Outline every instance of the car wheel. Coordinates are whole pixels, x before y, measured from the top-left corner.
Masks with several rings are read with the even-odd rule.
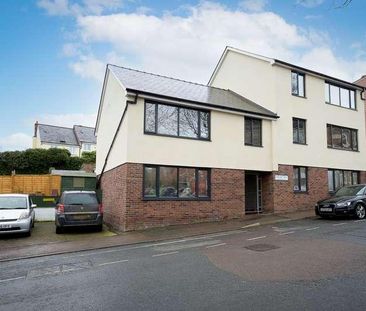
[[[32,221],[32,228],[34,228],[34,221]]]
[[[355,208],[355,214],[358,219],[364,219],[366,215],[366,211],[365,206],[359,203],[358,203]]]
[[[62,227],[56,226],[56,234],[62,234],[63,232],[63,228]]]
[[[30,237],[31,235],[31,229],[29,229],[29,231],[25,233],[26,238],[27,237]]]
[[[99,232],[103,231],[103,225],[99,225],[96,227],[96,231]]]

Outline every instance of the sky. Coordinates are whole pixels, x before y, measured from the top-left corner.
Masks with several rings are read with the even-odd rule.
[[[283,60],[353,82],[366,73],[366,1],[354,0],[347,6],[342,6],[343,0],[232,0],[225,1],[163,0],[0,0],[0,151],[23,150],[31,147],[34,125],[35,121],[63,126],[81,125],[94,126],[100,97],[106,64],[111,63],[118,65],[206,84],[226,45],[267,56]]]

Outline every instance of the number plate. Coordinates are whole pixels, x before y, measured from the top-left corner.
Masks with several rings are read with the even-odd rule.
[[[319,209],[321,210],[319,211],[324,212],[332,212],[332,208],[328,207],[324,207]]]
[[[11,228],[11,225],[7,224],[1,224],[0,227],[2,229],[7,229]]]
[[[86,220],[90,219],[90,215],[74,215],[73,218],[75,220]]]

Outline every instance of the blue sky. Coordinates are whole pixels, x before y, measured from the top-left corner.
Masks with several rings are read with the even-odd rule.
[[[366,73],[366,25],[363,13],[366,9],[365,1],[353,0],[349,6],[340,9],[341,0],[293,0],[193,1],[173,0],[167,1],[115,0],[2,0],[0,4],[0,101],[2,112],[0,116],[0,151],[30,148],[34,121],[69,126],[75,124],[94,125],[95,117],[98,106],[105,64],[109,62],[120,65],[200,82],[206,83],[224,47],[230,45],[246,50],[299,64],[351,81]]]

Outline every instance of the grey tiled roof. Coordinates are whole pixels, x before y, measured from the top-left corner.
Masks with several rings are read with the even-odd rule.
[[[275,113],[259,105],[232,91],[195,83],[144,72],[130,69],[113,65],[108,65],[108,67],[127,90],[167,97],[196,103],[208,106],[216,107],[224,109],[243,112],[272,117],[278,117]]]
[[[88,127],[79,125],[75,125],[74,127],[74,131],[77,138],[79,142],[86,143],[91,143],[95,144],[96,142],[96,138],[94,134],[95,129],[91,127]]]
[[[75,124],[74,128],[69,128],[51,125],[43,124],[38,124],[38,129],[40,137],[41,142],[45,143],[62,144],[66,144],[70,145],[79,146],[81,142],[92,143],[96,144],[96,138],[94,134],[94,128],[76,125]]]
[[[39,124],[38,127],[41,142],[51,143],[62,144],[66,144],[78,146],[78,143],[72,128],[68,128],[50,125],[43,124]]]

